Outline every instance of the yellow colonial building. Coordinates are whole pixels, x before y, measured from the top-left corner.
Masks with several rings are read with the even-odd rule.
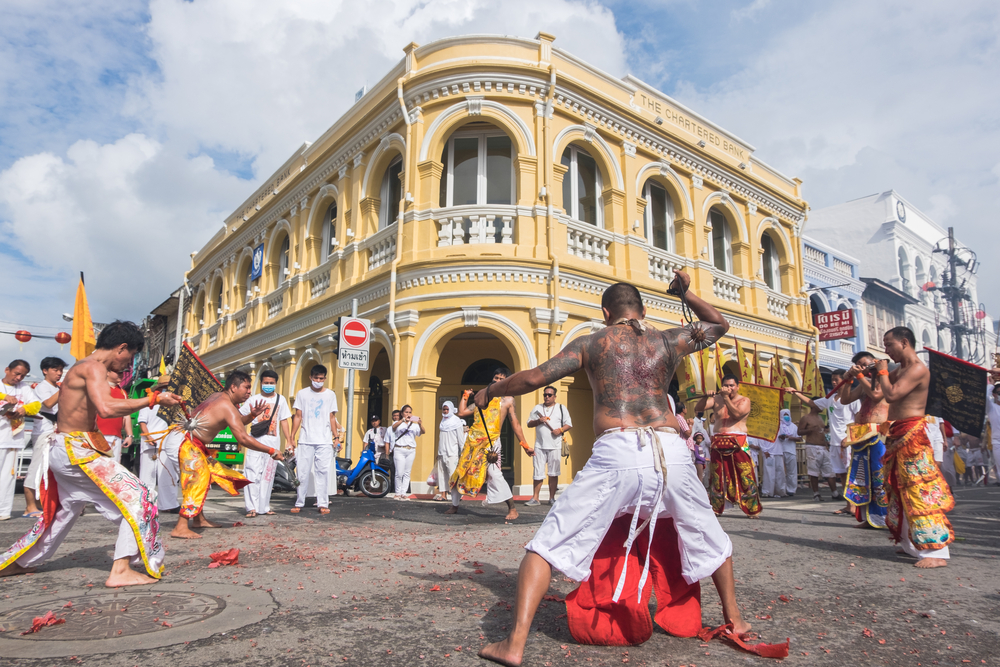
[[[320,361],[332,370],[327,382],[338,394],[344,421],[346,401],[354,401],[354,458],[369,415],[410,403],[429,429],[418,441],[412,489],[423,493],[435,456],[440,402],[486,383],[499,363],[520,371],[546,361],[575,338],[602,328],[601,293],[611,283],[628,280],[641,290],[654,327],[677,326],[681,318],[679,301],[664,294],[675,267],[691,272],[694,289],[724,312],[741,341],[757,343],[765,360],[779,349],[795,386],[806,345],[813,335],[803,285],[800,233],[807,206],[800,196],[800,184],[754,158],[752,146],[630,75],[618,80],[554,46],[555,37],[541,32],[535,39],[469,35],[405,47],[403,60],[312,144],[305,144],[227,219],[222,229],[195,255],[186,279],[193,295],[185,301],[183,336],[214,371],[275,369],[286,396],[307,385],[309,368]],[[354,396],[347,396],[347,371],[338,370],[331,331],[357,298],[360,316],[374,322],[370,370],[357,375]],[[591,453],[592,392],[584,373],[560,382],[558,400],[567,405],[575,424],[573,454],[561,480],[567,484]],[[531,488],[531,465],[505,428],[504,469],[519,494]],[[522,425],[541,392],[517,399]],[[261,277],[253,279],[253,252],[263,245]],[[721,343],[730,355],[733,339]]]

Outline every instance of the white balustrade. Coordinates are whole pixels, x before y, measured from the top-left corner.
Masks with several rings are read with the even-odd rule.
[[[400,223],[394,223],[383,229],[379,230],[377,234],[373,234],[361,242],[361,247],[368,250],[368,270],[372,271],[396,258],[396,225]]]
[[[788,309],[791,299],[789,296],[773,292],[767,292],[767,308],[769,313],[776,318],[784,319],[788,320]]]
[[[849,340],[840,340],[839,343],[839,349],[842,354],[851,355],[855,353],[853,341]]]
[[[435,217],[435,221],[438,226],[438,247],[455,246],[467,244],[514,244],[514,221],[516,217],[516,206],[464,206],[441,209]]]
[[[804,245],[803,247],[805,258],[809,260],[825,266],[826,264],[826,253],[818,249],[808,245]]]
[[[833,270],[848,277],[853,277],[853,273],[851,264],[834,256],[833,261]]]
[[[320,274],[310,279],[310,298],[314,299],[326,292],[330,284],[331,274],[330,270],[326,270]]]
[[[607,265],[609,264],[609,248],[614,236],[609,232],[590,224],[570,219],[567,219],[567,247],[570,254],[580,258],[597,262]]]
[[[668,283],[672,281],[674,277],[674,270],[681,270],[685,267],[685,262],[684,258],[666,251],[656,248],[650,247],[648,250],[648,265],[650,275],[653,279]]]
[[[284,290],[277,295],[267,300],[267,304],[268,318],[270,319],[275,317],[283,311],[284,299]]]
[[[243,332],[246,328],[247,322],[247,314],[245,313],[236,317],[236,333],[239,334]]]
[[[741,291],[742,285],[742,281],[728,274],[723,273],[719,271],[713,271],[713,293],[718,298],[735,303],[742,303]]]

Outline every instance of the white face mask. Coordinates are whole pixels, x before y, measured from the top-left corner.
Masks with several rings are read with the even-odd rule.
[[[313,388],[317,390],[322,390],[324,387],[324,382],[320,381],[312,381],[311,383]]]

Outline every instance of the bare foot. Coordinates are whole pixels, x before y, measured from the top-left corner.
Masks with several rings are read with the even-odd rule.
[[[452,506],[448,508],[445,512],[445,514],[452,515],[457,514],[458,512],[458,506],[452,505]]]
[[[516,651],[510,647],[510,642],[509,638],[504,641],[490,644],[481,649],[478,654],[479,657],[508,667],[520,667],[522,661],[523,649],[520,651]]]
[[[741,619],[733,622],[734,633],[741,637],[750,631],[752,627],[751,624]]]
[[[191,528],[217,528],[221,526],[219,524],[215,524],[206,519],[203,513],[198,515],[198,516],[191,520]]]
[[[36,568],[24,568],[16,563],[12,563],[1,571],[0,569],[0,577],[11,576],[34,573]]]
[[[128,568],[126,568],[124,572],[114,573],[114,567],[112,573],[106,581],[105,585],[110,588],[134,585],[143,585],[156,583],[158,580],[147,575]]]
[[[947,560],[939,558],[925,558],[917,561],[914,565],[914,567],[925,569],[943,567],[947,567]]]
[[[202,539],[201,535],[192,531],[189,526],[189,523],[187,519],[181,518],[178,522],[174,529],[170,534],[171,537],[185,539]]]
[[[516,508],[511,508],[507,515],[506,514],[505,520],[510,521],[515,520],[520,516]],[[517,664],[521,664],[519,660]]]

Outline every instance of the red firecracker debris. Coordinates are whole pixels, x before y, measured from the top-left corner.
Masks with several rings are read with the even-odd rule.
[[[209,565],[210,568],[222,565],[235,565],[239,564],[239,548],[233,548],[226,551],[223,551],[210,554],[210,558],[214,561]]]
[[[33,619],[32,627],[28,630],[20,634],[25,635],[39,632],[44,627],[57,625],[65,623],[65,619],[56,617],[51,610],[44,615]]]
[[[428,590],[431,592],[436,592],[441,590],[440,586],[436,584]]]

